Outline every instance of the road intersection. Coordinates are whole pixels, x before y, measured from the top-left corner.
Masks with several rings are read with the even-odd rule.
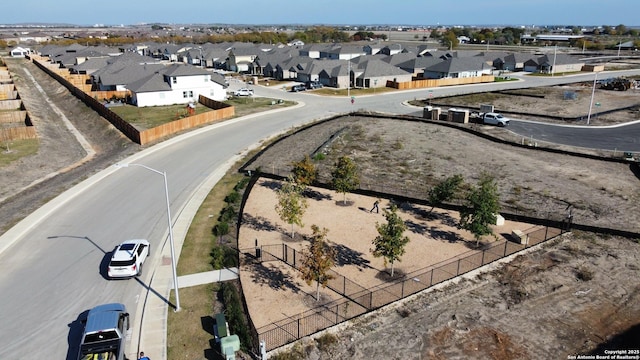
[[[166,359],[166,315],[170,308],[167,299],[172,286],[166,217],[166,207],[162,179],[142,169],[133,167],[122,169],[112,166],[85,180],[52,200],[8,231],[0,239],[0,244],[10,244],[0,255],[0,290],[4,294],[0,299],[0,316],[3,320],[0,330],[0,359],[16,359],[25,357],[76,358],[81,328],[79,318],[85,311],[99,304],[110,302],[123,302],[131,314],[133,328],[127,352],[132,359],[140,348],[154,360]],[[256,95],[299,101],[298,105],[290,108],[245,116],[186,133],[144,150],[125,160],[129,163],[139,163],[167,173],[177,258],[191,220],[205,196],[236,160],[265,140],[304,124],[356,110],[363,110],[394,114],[416,114],[416,108],[406,105],[407,100],[428,97],[425,89],[357,97],[353,105],[348,97],[327,97],[304,93],[289,93],[277,88],[254,87]],[[108,281],[104,275],[109,252],[125,238],[145,238],[150,240],[152,252],[142,277],[128,281]],[[531,133],[537,130],[540,138],[551,132],[558,134],[547,141],[571,141],[579,137],[586,139],[582,146],[588,147],[598,139],[609,138],[608,147],[624,141],[637,145],[639,124],[624,128],[622,134],[601,133],[578,135],[579,127],[568,130],[551,130],[532,123],[515,122],[511,130]],[[435,97],[473,92],[555,84],[594,79],[590,74],[552,78],[528,77],[523,81],[430,89]]]

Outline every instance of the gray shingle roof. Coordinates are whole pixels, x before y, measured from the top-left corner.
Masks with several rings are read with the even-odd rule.
[[[483,58],[479,57],[464,57],[462,58],[452,58],[444,60],[436,64],[429,67],[425,68],[425,71],[431,72],[444,73],[457,73],[467,71],[479,71],[493,68],[485,62]]]
[[[133,92],[138,93],[148,92],[171,91],[171,87],[164,79],[164,75],[157,73],[153,73],[135,81],[127,84],[127,88]]]

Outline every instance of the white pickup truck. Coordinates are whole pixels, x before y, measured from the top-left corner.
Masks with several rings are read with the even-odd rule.
[[[503,127],[509,125],[510,119],[506,117],[505,117],[501,114],[493,112],[490,112],[486,113],[479,113],[478,115],[482,120],[483,124],[495,125],[501,127]]]

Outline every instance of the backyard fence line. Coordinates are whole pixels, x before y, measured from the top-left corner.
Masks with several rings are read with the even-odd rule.
[[[264,343],[269,351],[348,320],[392,303],[441,283],[459,276],[554,238],[567,231],[563,228],[545,226],[526,233],[527,240],[523,245],[506,240],[499,241],[481,250],[472,250],[449,260],[406,274],[403,278],[367,289],[335,271],[329,271],[335,277],[329,281],[327,287],[344,298],[308,311],[294,318],[288,318],[256,329],[258,338]],[[260,245],[260,262],[280,261],[298,270],[302,256],[300,252],[286,244]]]

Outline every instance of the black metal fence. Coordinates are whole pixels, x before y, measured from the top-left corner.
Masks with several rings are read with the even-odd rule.
[[[291,317],[256,329],[259,339],[265,343],[267,350],[272,350],[327,328],[389,304],[438,284],[474,270],[498,260],[553,238],[565,232],[564,228],[545,226],[524,234],[524,244],[502,240],[480,250],[471,250],[456,257],[434,265],[407,274],[401,279],[386,283],[367,289],[342,275],[332,270],[333,277],[326,287],[345,297],[330,303],[310,310],[296,317]],[[301,253],[285,244],[260,246],[261,262],[281,261],[297,269],[301,263]]]

